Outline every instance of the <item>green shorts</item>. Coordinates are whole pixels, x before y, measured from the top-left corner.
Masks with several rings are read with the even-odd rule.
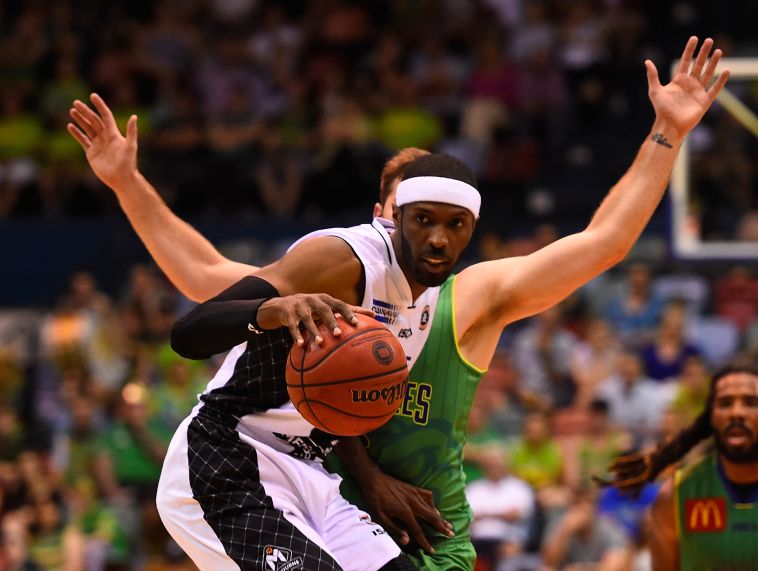
[[[430,555],[420,548],[416,548],[406,552],[416,568],[421,571],[473,571],[476,559],[476,551],[468,538],[453,538],[451,539],[443,539],[433,544],[435,551],[435,555]]]

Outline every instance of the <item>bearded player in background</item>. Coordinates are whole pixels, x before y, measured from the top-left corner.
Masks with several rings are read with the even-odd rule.
[[[758,367],[751,365],[735,365],[722,369],[713,376],[705,409],[692,424],[673,439],[647,455],[636,454],[619,458],[612,468],[616,475],[615,485],[623,490],[636,493],[646,483],[653,480],[668,466],[680,460],[698,443],[712,436],[716,447],[692,465],[678,470],[663,485],[649,515],[648,536],[654,571],[691,570],[707,571],[721,569],[737,570],[758,568],[758,542],[755,538],[758,531]]]

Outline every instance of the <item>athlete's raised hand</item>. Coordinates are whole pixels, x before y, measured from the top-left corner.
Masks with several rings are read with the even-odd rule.
[[[74,122],[67,125],[67,130],[85,151],[87,159],[93,171],[102,182],[115,190],[118,186],[136,174],[137,168],[137,116],[133,115],[129,118],[125,136],[120,132],[112,113],[101,97],[94,92],[90,97],[96,111],[81,101],[75,100],[69,114]]]
[[[655,110],[657,120],[666,122],[681,137],[685,136],[701,119],[725,84],[729,76],[729,70],[722,71],[714,83],[710,85],[722,53],[718,48],[711,54],[714,40],[707,38],[703,43],[693,63],[693,56],[698,43],[698,37],[691,36],[685,47],[675,74],[670,83],[664,86],[660,83],[657,69],[651,60],[646,60],[649,96]]]

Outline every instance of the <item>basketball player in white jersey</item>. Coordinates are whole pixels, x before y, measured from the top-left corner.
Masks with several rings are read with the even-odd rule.
[[[290,550],[303,560],[304,569],[412,569],[410,562],[377,524],[339,495],[340,478],[325,471],[320,465],[335,443],[335,438],[308,425],[288,399],[284,370],[291,343],[303,340],[297,325],[313,328],[314,311],[331,326],[333,310],[351,316],[351,310],[337,299],[372,309],[399,338],[400,331],[434,319],[437,296],[471,237],[481,204],[473,176],[463,163],[446,155],[427,155],[410,164],[398,189],[397,203],[408,200],[407,208],[419,211],[416,218],[444,219],[442,233],[436,225],[406,223],[405,229],[391,235],[377,222],[352,228],[316,232],[302,239],[279,261],[244,279],[179,319],[172,332],[172,347],[182,356],[201,359],[232,349],[192,414],[177,431],[166,457],[158,492],[158,507],[166,527],[195,561],[219,569],[221,552],[211,566],[208,554],[198,554],[197,543],[210,540],[209,526],[229,556],[241,567],[254,569],[269,548],[295,545]],[[419,329],[402,347],[412,368],[432,327]],[[439,202],[428,208],[419,205],[430,190]],[[299,291],[325,291],[330,294],[291,295]],[[194,499],[191,517],[187,498]],[[204,520],[209,524],[204,528],[197,523]]]
[[[650,96],[657,115],[649,140],[644,143],[633,165],[607,197],[584,232],[564,238],[530,256],[484,263],[470,267],[459,274],[456,296],[456,333],[461,353],[474,365],[486,367],[504,325],[550,306],[599,273],[618,262],[632,246],[662,196],[679,146],[687,132],[698,122],[725,82],[728,74],[724,72],[712,87],[708,88],[721,52],[717,51],[708,63],[712,42],[707,40],[693,64],[696,38],[690,38],[678,72],[672,83],[662,87],[652,62],[647,62]],[[102,117],[98,116],[78,102],[72,115],[82,131],[72,125],[68,128],[85,149],[93,171],[117,193],[134,226],[141,229],[149,249],[161,266],[175,255],[183,236],[192,236],[192,229],[180,223],[167,226],[155,226],[153,237],[145,238],[145,229],[167,212],[165,205],[153,209],[128,203],[137,196],[158,197],[136,170],[136,118],[130,119],[126,139],[118,133],[110,113],[99,98],[92,98]],[[396,221],[409,238],[411,260],[403,260],[398,239],[392,243],[414,298],[422,294],[426,286],[408,273],[408,265],[418,264],[427,274],[449,274],[461,243],[465,246],[473,229],[474,213],[469,207],[461,216],[461,205],[451,202],[440,206],[431,186],[412,185],[411,200],[395,213]],[[301,244],[290,257],[298,253],[303,266],[296,271],[323,271],[323,259],[356,258],[350,251],[324,257],[325,247],[344,248],[344,241],[322,236]],[[197,252],[210,271],[201,278],[229,284],[252,268],[226,261],[209,253],[207,241]],[[263,270],[256,275],[273,283],[278,294],[291,293],[285,279],[289,263],[286,258],[273,270]],[[344,292],[345,284],[326,284],[321,290],[349,302],[358,303],[356,282],[348,281],[353,291]],[[178,231],[178,235],[158,237],[166,227]],[[435,247],[436,255],[424,255],[426,244]],[[260,301],[261,312],[277,302]],[[261,325],[291,325],[274,319]],[[180,246],[179,258],[193,252]],[[332,273],[340,274],[341,265],[330,265]],[[195,274],[198,260],[187,260]],[[459,237],[453,230],[464,230]]]

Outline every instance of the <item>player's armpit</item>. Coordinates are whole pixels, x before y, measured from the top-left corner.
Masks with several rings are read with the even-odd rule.
[[[278,261],[256,272],[256,276],[264,279],[276,287],[282,296],[298,293],[325,293],[350,304],[357,305],[363,300],[359,298],[357,289],[362,277],[362,265],[350,246],[343,239],[333,236],[324,236],[306,240],[294,248]]]

